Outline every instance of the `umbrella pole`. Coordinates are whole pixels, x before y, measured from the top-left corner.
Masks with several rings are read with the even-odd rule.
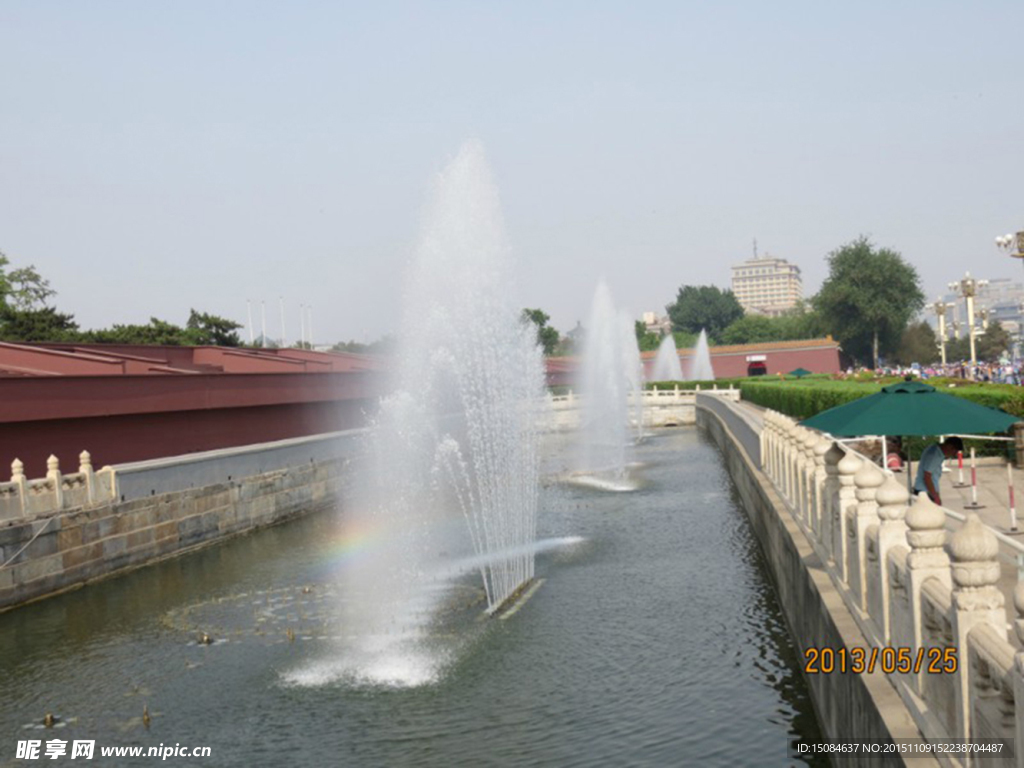
[[[883,468],[888,469],[887,442],[886,436],[880,436],[881,444],[882,464]]]

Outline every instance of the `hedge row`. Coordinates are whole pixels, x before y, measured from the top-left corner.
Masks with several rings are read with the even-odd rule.
[[[858,399],[881,390],[881,385],[876,383],[860,383],[840,381],[761,381],[747,380],[740,384],[741,395],[742,399],[788,415],[794,418],[804,419],[823,411]]]
[[[820,412],[878,392],[885,385],[879,382],[827,381],[769,381],[745,380],[739,385],[743,399],[800,419],[808,418]],[[1024,392],[1021,388],[1008,385],[965,383],[959,380],[936,379],[928,382],[939,390],[985,406],[1002,409],[1014,415],[1024,416]]]

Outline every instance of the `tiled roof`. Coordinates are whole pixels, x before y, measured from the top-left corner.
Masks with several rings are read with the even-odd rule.
[[[280,349],[166,346],[78,344],[29,344],[0,342],[0,377],[56,376],[185,375],[252,373],[333,373],[381,370],[384,362],[371,356],[334,352],[321,352],[297,349]]]

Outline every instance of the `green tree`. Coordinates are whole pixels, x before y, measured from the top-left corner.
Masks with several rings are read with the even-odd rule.
[[[824,326],[823,320],[819,313],[803,301],[799,301],[794,308],[785,312],[773,320],[777,325],[779,335],[777,340],[799,340],[823,337],[828,333]]]
[[[743,344],[816,338],[824,335],[821,325],[821,320],[817,313],[810,311],[801,303],[797,307],[778,316],[770,317],[753,314],[748,314],[733,323],[723,331],[719,340],[724,344]]]
[[[951,339],[946,342],[946,353],[948,362],[970,361],[971,356],[970,351],[969,339],[965,337]]]
[[[695,347],[698,341],[699,333],[692,333],[680,331],[674,331],[673,334],[674,339],[677,350],[682,349],[689,349]]]
[[[332,346],[332,351],[346,352],[362,354],[377,355],[390,355],[395,353],[397,346],[397,340],[394,336],[386,335],[385,336],[371,343],[367,343],[357,342],[353,340],[348,342],[339,342]]]
[[[9,271],[6,269],[11,263],[4,253],[0,250],[0,307],[10,306],[17,310],[28,310],[39,309],[44,306],[47,299],[55,295],[56,291],[51,288],[48,280],[41,277],[33,265]]]
[[[1013,341],[1010,335],[998,321],[993,321],[983,333],[976,338],[976,348],[977,356],[980,361],[997,362],[1003,354],[1007,352],[1012,345]]]
[[[12,306],[2,306],[0,310],[0,340],[16,342],[54,342],[79,341],[82,337],[78,325],[74,320],[73,315],[60,313],[54,307],[43,307],[39,309],[18,309]]]
[[[679,288],[676,301],[665,307],[675,330],[698,334],[702,329],[707,331],[708,335],[717,339],[723,330],[744,315],[743,309],[732,292],[728,290],[724,291],[714,286],[698,286],[684,285]]]
[[[722,344],[745,344],[779,340],[779,324],[767,316],[752,314],[747,314],[732,323],[721,333],[720,340]]]
[[[14,270],[7,274],[6,279],[9,286],[8,301],[15,309],[24,311],[38,309],[44,306],[48,298],[56,295],[56,291],[51,288],[48,280],[41,277],[32,265]]]
[[[935,362],[940,359],[940,352],[937,345],[937,338],[934,331],[928,323],[923,321],[908,325],[902,334],[894,360],[904,367],[915,362],[925,365]]]
[[[554,355],[559,343],[559,333],[556,329],[548,325],[549,315],[539,309],[522,309],[521,320],[525,323],[532,323],[536,326],[537,344],[542,348],[544,356],[550,356]]]
[[[661,337],[657,334],[648,330],[646,324],[641,320],[636,320],[634,327],[638,347],[641,352],[657,350],[661,342]]]
[[[186,343],[200,345],[212,345],[234,347],[241,346],[242,342],[237,332],[242,326],[241,324],[218,316],[206,313],[200,313],[191,308],[189,317],[186,323],[187,335],[192,340]]]
[[[167,345],[178,346],[191,344],[193,338],[181,327],[154,317],[145,325],[131,324],[127,325],[117,324],[108,329],[99,329],[87,331],[84,335],[86,340],[96,343],[150,345]]]
[[[813,302],[823,321],[849,355],[863,362],[871,361],[876,368],[880,354],[896,350],[903,332],[911,318],[922,308],[924,301],[917,272],[899,253],[885,248],[876,249],[864,236],[828,254],[827,260],[830,268],[829,275]]]

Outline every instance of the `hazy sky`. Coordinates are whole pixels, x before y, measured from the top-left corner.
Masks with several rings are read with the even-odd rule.
[[[929,299],[968,268],[979,277],[1023,276],[1021,266],[994,247],[994,236],[1024,228],[1024,2],[1001,2],[358,2],[60,2],[0,0],[0,247],[17,267],[32,262],[59,292],[55,303],[86,327],[145,321],[151,315],[182,324],[191,306],[246,322],[246,299],[267,300],[268,335],[279,335],[278,296],[286,299],[289,337],[297,337],[299,302],[313,305],[317,341],[370,340],[396,328],[402,270],[415,244],[420,214],[431,180],[468,138],[482,141],[500,191],[524,305],[544,308],[563,332],[585,317],[598,279],[607,279],[618,302],[634,313],[665,307],[682,283],[729,285],[729,266],[751,256],[751,244],[801,265],[809,295],[826,275],[825,254],[862,233],[903,253],[921,272]]]

